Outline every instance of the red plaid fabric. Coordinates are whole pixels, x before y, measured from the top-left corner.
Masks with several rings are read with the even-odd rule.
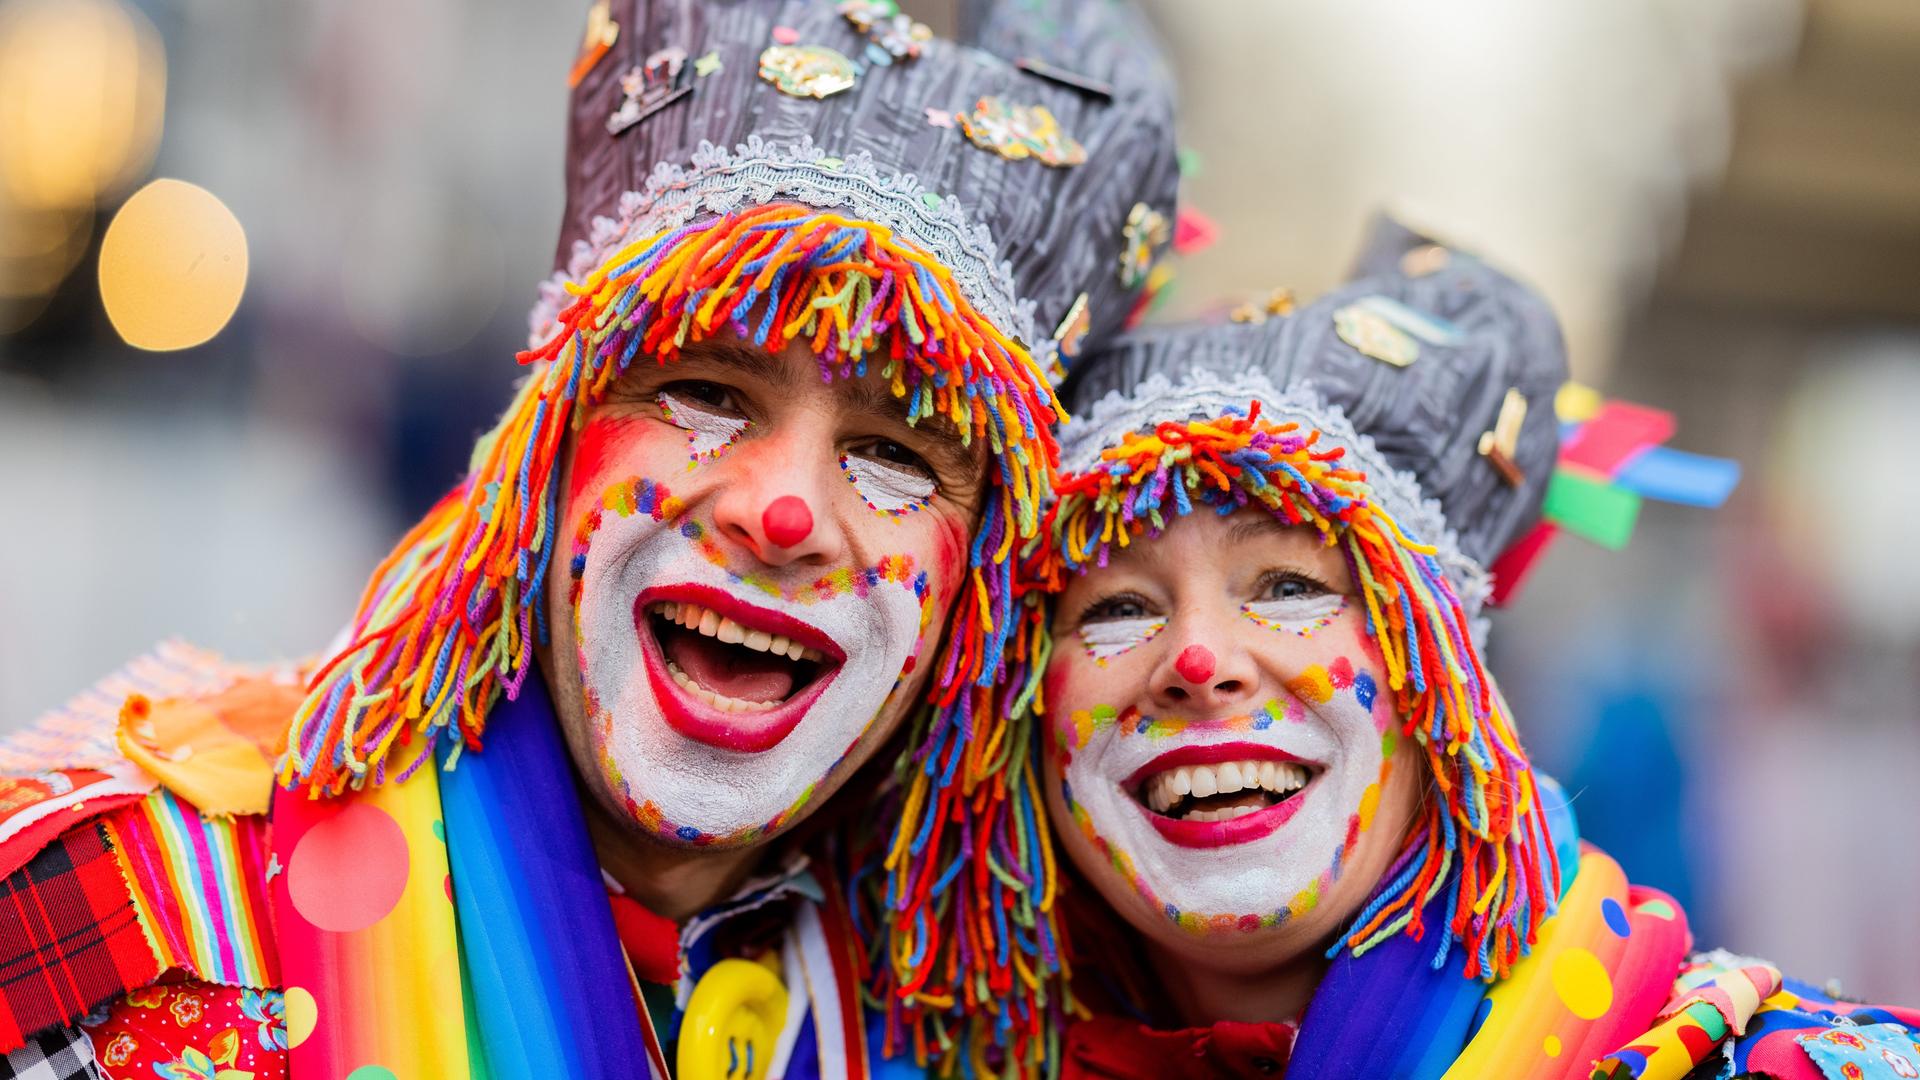
[[[95,823],[65,833],[0,884],[0,1053],[12,1052],[42,1028],[74,1021],[96,1006],[129,990],[150,984],[161,973],[160,962],[138,921],[127,886],[103,831]]]

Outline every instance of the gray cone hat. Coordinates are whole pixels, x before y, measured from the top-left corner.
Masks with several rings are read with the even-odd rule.
[[[1537,520],[1559,447],[1553,398],[1568,376],[1559,323],[1541,295],[1470,254],[1445,248],[1391,220],[1377,223],[1349,282],[1311,304],[1260,323],[1198,323],[1148,328],[1124,335],[1080,364],[1063,396],[1074,421],[1062,431],[1063,468],[1080,472],[1120,435],[1162,421],[1216,415],[1260,397],[1266,414],[1308,422],[1351,448],[1356,467],[1366,469],[1377,495],[1404,528],[1442,549],[1441,557],[1469,609],[1477,608],[1487,593],[1486,567]],[[1512,478],[1481,450],[1482,436],[1496,428],[1511,390],[1525,403],[1525,415],[1511,449]]]
[[[1125,3],[970,3],[962,10],[961,26],[978,44],[934,39],[920,43],[918,56],[891,58],[834,3],[814,0],[611,0],[618,38],[573,90],[568,133],[567,188],[556,275],[531,319],[537,339],[564,301],[559,280],[586,274],[620,244],[706,215],[769,202],[796,201],[885,225],[940,259],[973,305],[1003,331],[1039,353],[1085,294],[1089,342],[1117,332],[1146,276],[1122,271],[1122,254],[1148,231],[1162,248],[1170,231],[1177,180],[1171,77],[1141,13]],[[993,97],[1010,106],[1043,106],[1085,153],[1079,164],[1048,164],[1035,155],[1016,161],[974,143],[961,123],[935,124]],[[852,62],[852,86],[819,98],[790,94],[760,75],[763,52],[784,42],[827,49]],[[624,78],[650,62],[661,83],[628,129],[611,135],[608,122],[630,96]],[[1140,203],[1160,216],[1161,230],[1128,229],[1129,216]],[[1003,115],[986,117],[982,139],[1011,138]]]

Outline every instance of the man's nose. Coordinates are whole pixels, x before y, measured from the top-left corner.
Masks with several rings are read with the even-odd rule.
[[[1258,676],[1251,654],[1238,643],[1233,627],[1218,619],[1202,617],[1178,617],[1163,636],[1168,640],[1157,659],[1148,687],[1155,706],[1161,710],[1210,711],[1246,704],[1257,690]]]
[[[836,499],[835,481],[845,487],[835,457],[835,444],[831,428],[816,417],[802,416],[784,419],[773,429],[735,445],[725,456],[701,468],[719,470],[709,481],[719,492],[713,506],[716,529],[770,567],[805,562],[831,567],[847,560],[847,540],[840,514],[844,499]]]

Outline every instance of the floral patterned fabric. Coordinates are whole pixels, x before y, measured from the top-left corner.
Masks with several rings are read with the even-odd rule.
[[[288,1037],[282,993],[276,990],[256,990],[189,982],[133,990],[111,1006],[102,1022],[87,1026],[104,1080],[255,1080],[286,1080]]]

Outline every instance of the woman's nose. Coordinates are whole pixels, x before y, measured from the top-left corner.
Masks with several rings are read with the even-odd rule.
[[[1153,674],[1150,689],[1155,705],[1161,709],[1216,710],[1241,704],[1254,693],[1258,681],[1249,655],[1232,643],[1231,636],[1205,628],[1195,628],[1184,635],[1185,643],[1164,653]]]

